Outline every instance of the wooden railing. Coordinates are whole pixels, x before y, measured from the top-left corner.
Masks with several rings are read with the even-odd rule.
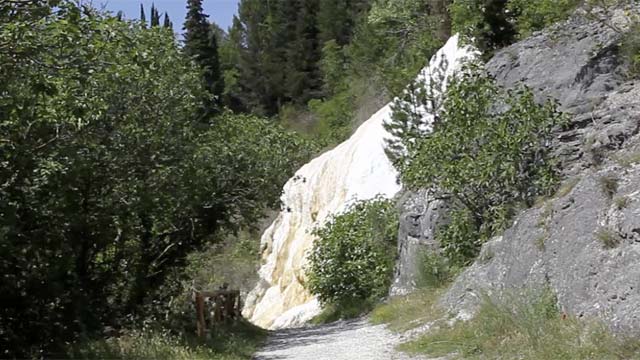
[[[208,328],[223,323],[240,319],[242,307],[240,294],[240,290],[230,290],[223,289],[209,292],[203,291],[194,291],[194,297],[196,310],[197,334],[200,337],[204,337]],[[204,314],[209,314],[209,326],[207,326],[207,319]],[[208,304],[213,309],[207,309]]]

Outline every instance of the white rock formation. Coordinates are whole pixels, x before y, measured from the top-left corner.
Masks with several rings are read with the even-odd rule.
[[[345,210],[353,201],[370,199],[380,195],[390,199],[402,189],[397,182],[397,173],[385,154],[383,140],[389,136],[382,124],[390,119],[391,107],[389,103],[360,126],[351,138],[303,166],[285,186],[282,198],[283,209],[273,223],[262,236],[263,264],[259,271],[260,281],[248,296],[243,315],[258,326],[273,329],[302,325],[320,312],[319,302],[304,288],[305,280],[306,256],[314,241],[311,231],[326,221],[329,216]],[[458,47],[458,39],[455,35],[434,57],[429,66],[422,71],[420,76],[429,78],[435,68],[444,69],[447,76],[460,67],[463,59],[469,57],[469,49]]]

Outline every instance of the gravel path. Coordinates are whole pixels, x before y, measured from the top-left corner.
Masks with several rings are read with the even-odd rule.
[[[394,334],[387,330],[384,325],[372,325],[363,319],[344,321],[331,324],[313,327],[275,331],[271,335],[263,349],[255,355],[254,360],[282,360],[286,359],[297,360],[396,360],[422,359],[397,352],[394,348],[403,339],[398,335]]]

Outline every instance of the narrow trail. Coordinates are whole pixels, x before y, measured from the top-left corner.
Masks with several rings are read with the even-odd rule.
[[[313,327],[280,330],[272,333],[263,349],[255,355],[254,360],[359,360],[396,360],[425,359],[421,357],[413,357],[395,350],[396,346],[402,341],[402,337],[387,330],[384,325],[373,325],[364,319],[357,319]]]

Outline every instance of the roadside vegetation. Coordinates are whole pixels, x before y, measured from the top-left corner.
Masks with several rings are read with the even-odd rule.
[[[583,360],[592,359],[640,359],[640,341],[636,338],[615,337],[606,327],[594,319],[578,319],[563,313],[557,308],[554,294],[546,290],[539,291],[505,292],[499,300],[485,296],[482,304],[472,320],[466,321],[458,321],[451,325],[443,324],[417,339],[401,345],[401,349],[408,352],[425,354],[435,357],[453,355],[455,359],[521,359],[526,360],[549,359]]]
[[[251,359],[253,354],[265,340],[267,336],[267,331],[265,331],[243,320],[237,324],[222,325],[203,340],[199,339],[193,334],[176,335],[161,329],[148,328],[141,330],[128,331],[117,336],[85,341],[70,345],[66,353],[60,357],[76,359],[132,359],[189,360],[193,359],[206,360],[214,359],[218,360],[240,360]]]
[[[147,335],[125,336],[146,326],[162,328],[149,340],[174,342],[190,333],[183,327],[170,327],[175,318],[164,308],[190,292],[187,265],[199,252],[221,243],[240,228],[250,228],[263,217],[266,209],[277,207],[282,185],[299,165],[315,151],[313,145],[267,119],[251,115],[234,114],[218,107],[198,63],[182,49],[170,29],[126,21],[71,1],[43,1],[0,2],[0,263],[2,300],[0,310],[0,358],[58,357],[69,344],[123,336],[121,344],[146,340]]]
[[[326,311],[315,321],[324,322],[345,318],[355,317],[367,311],[386,294],[390,285],[395,261],[398,220],[394,204],[390,200],[374,199],[373,200],[356,202],[347,211],[332,218],[323,226],[313,231],[317,237],[309,257],[308,278],[308,289],[320,299]]]

